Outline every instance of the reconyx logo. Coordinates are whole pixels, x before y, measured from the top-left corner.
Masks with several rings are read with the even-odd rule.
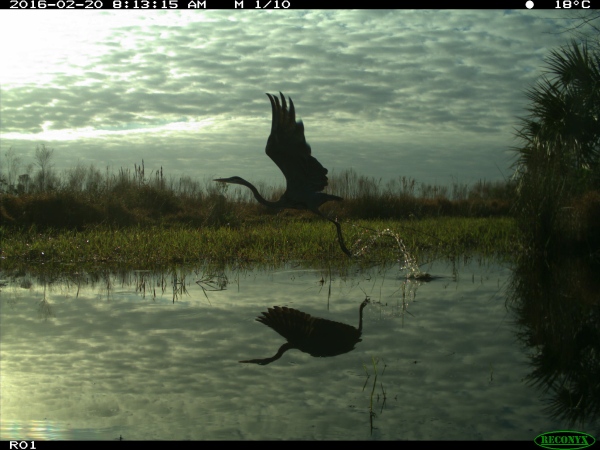
[[[583,449],[595,444],[595,438],[588,434],[575,431],[554,431],[541,434],[534,439],[534,442],[541,447],[548,449],[559,449],[563,450],[574,449]]]

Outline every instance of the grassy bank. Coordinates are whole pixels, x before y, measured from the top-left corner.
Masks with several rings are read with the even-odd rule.
[[[186,226],[113,228],[106,226],[95,226],[82,231],[66,230],[20,230],[0,229],[2,263],[4,268],[25,264],[66,264],[78,267],[89,265],[125,265],[140,269],[160,265],[195,263],[199,261],[266,263],[278,263],[296,260],[330,262],[343,265],[356,261],[395,261],[402,256],[396,237],[401,240],[408,251],[419,259],[441,257],[451,257],[466,253],[510,255],[516,252],[517,231],[511,218],[459,218],[443,217],[435,219],[387,221],[375,220],[342,221],[346,244],[356,256],[352,261],[340,251],[333,225],[319,218],[293,218],[282,216],[270,216],[261,222],[255,221],[236,227],[227,226],[198,228]]]
[[[333,225],[309,212],[291,210],[275,211],[258,204],[248,189],[207,180],[202,183],[188,177],[175,178],[164,175],[162,169],[147,172],[143,163],[132,170],[122,168],[117,173],[79,166],[58,175],[50,170],[18,176],[7,174],[4,189],[0,189],[1,247],[3,267],[38,264],[51,265],[115,265],[139,268],[167,264],[196,263],[200,261],[275,263],[290,261],[334,262],[344,266],[351,262],[340,250]],[[446,187],[421,184],[403,176],[386,183],[348,170],[329,174],[328,192],[344,197],[344,202],[329,202],[320,209],[330,217],[336,217],[343,227],[346,244],[356,256],[353,261],[394,261],[405,257],[401,250],[403,246],[418,259],[453,256],[469,252],[484,254],[512,254],[517,241],[512,219],[508,218],[513,192],[512,184],[478,182],[471,186],[456,184]],[[284,189],[258,182],[257,188],[267,198],[278,199]],[[37,152],[50,158],[53,152],[43,147]]]

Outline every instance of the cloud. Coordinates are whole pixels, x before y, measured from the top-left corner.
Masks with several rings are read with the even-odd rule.
[[[466,10],[437,11],[318,11],[246,11],[242,14],[213,10],[198,15],[176,10],[154,15],[95,12],[84,15],[48,14],[16,14],[22,26],[10,26],[12,50],[0,49],[9,69],[2,72],[2,152],[11,146],[25,156],[32,155],[36,144],[43,143],[55,149],[57,169],[78,156],[103,168],[108,162],[130,166],[143,157],[148,165],[165,166],[174,175],[182,173],[201,178],[215,173],[257,176],[268,181],[280,175],[263,152],[270,125],[270,106],[264,93],[281,91],[293,98],[315,155],[331,170],[360,167],[359,173],[374,173],[386,178],[402,171],[424,177],[423,182],[454,177],[499,179],[497,164],[507,169],[503,151],[513,144],[513,128],[526,103],[523,92],[539,75],[548,50],[564,43],[567,36],[552,34],[562,22],[554,12]],[[429,166],[410,156],[424,148],[431,152]],[[203,164],[191,167],[169,157],[173,152],[186,160],[197,158]],[[391,166],[389,157],[401,151],[403,165]],[[22,36],[34,34],[43,44],[39,49]],[[211,124],[196,128],[194,124]]]

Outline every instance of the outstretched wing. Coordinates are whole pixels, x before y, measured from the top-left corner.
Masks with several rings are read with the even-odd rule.
[[[286,307],[275,306],[272,308],[268,308],[268,312],[263,312],[256,320],[268,326],[284,337],[289,341],[295,343],[301,343],[309,339],[314,330],[314,326],[315,318],[308,314],[295,309]]]
[[[315,192],[321,192],[327,185],[327,170],[311,154],[311,149],[305,139],[303,121],[296,121],[294,104],[289,97],[289,110],[284,96],[280,91],[281,101],[274,95],[268,94],[272,107],[272,124],[271,133],[268,139],[266,150],[267,155],[273,160],[283,173],[287,181],[287,188],[288,192],[308,190]]]

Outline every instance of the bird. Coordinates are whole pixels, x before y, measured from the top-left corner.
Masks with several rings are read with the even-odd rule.
[[[262,313],[256,320],[268,326],[285,338],[287,342],[282,345],[274,356],[268,358],[239,361],[241,363],[252,363],[262,365],[266,365],[280,358],[287,350],[296,349],[309,354],[314,357],[330,357],[350,352],[361,339],[363,310],[369,302],[368,298],[361,303],[359,310],[359,323],[358,328],[342,323],[312,316],[296,309],[285,307],[275,306]]]
[[[249,188],[258,202],[268,207],[280,209],[291,209],[308,210],[322,217],[331,222],[336,226],[338,240],[341,250],[348,256],[352,258],[352,254],[347,248],[344,242],[341,226],[338,221],[325,216],[318,208],[328,201],[343,201],[342,197],[322,192],[328,184],[327,169],[315,158],[311,154],[311,148],[305,139],[303,122],[296,119],[295,107],[289,96],[289,109],[284,95],[280,91],[281,103],[277,95],[267,94],[272,106],[272,124],[266,147],[266,153],[277,165],[286,179],[286,189],[283,195],[276,201],[268,201],[261,195],[253,184],[238,176],[213,179],[218,182],[242,185]]]

